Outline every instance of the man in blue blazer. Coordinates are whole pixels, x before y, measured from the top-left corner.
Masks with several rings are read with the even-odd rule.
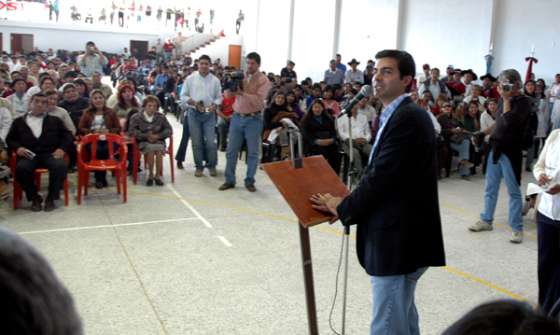
[[[371,334],[379,335],[386,334],[412,335],[419,334],[419,321],[414,299],[416,283],[429,266],[445,266],[445,259],[437,190],[436,138],[431,120],[425,111],[412,102],[408,95],[415,75],[415,64],[411,55],[404,51],[394,50],[383,50],[376,55],[377,62],[373,83],[376,92],[384,107],[380,120],[380,124],[366,171],[357,188],[347,198],[340,198],[327,194],[316,194],[310,199],[316,209],[332,212],[345,225],[357,225],[357,252],[360,263],[371,277],[373,292],[373,318],[371,326]]]

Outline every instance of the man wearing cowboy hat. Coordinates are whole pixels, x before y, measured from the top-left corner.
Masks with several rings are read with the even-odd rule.
[[[358,70],[356,66],[360,64],[354,57],[348,64],[351,68],[350,69],[346,71],[344,83],[354,83],[359,82],[357,83],[363,84],[364,79],[364,75],[362,71]]]
[[[463,77],[463,82],[466,88],[465,95],[466,96],[468,96],[472,94],[472,89],[474,84],[476,84],[475,82],[478,78],[476,74],[471,70],[473,69],[469,69],[461,72],[461,74]]]
[[[486,98],[490,98],[498,100],[500,96],[498,92],[496,82],[497,82],[497,78],[493,77],[492,75],[488,73],[480,78],[482,81],[482,95]]]

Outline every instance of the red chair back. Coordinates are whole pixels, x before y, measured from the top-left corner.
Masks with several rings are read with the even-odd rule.
[[[118,152],[121,165],[122,164],[126,164],[127,154],[127,148],[123,137],[116,134],[90,134],[82,137],[78,150],[78,163],[84,163],[84,155],[86,152],[85,146],[90,144],[90,149],[87,153],[91,160],[96,160],[97,146],[99,141],[103,140],[103,136],[106,143],[107,141],[109,155],[107,159],[114,159]]]

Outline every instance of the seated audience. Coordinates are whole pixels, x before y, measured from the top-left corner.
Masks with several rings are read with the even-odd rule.
[[[445,82],[440,79],[440,72],[438,68],[432,68],[430,72],[430,76],[420,85],[419,91],[424,92],[427,90],[431,92],[433,99],[437,100],[440,94],[444,94],[449,95],[449,93]]]
[[[107,107],[105,98],[103,94],[100,90],[92,90],[90,97],[90,105],[84,112],[79,123],[79,131],[81,135],[96,134],[105,134],[107,133],[120,134],[121,130],[121,126],[118,118],[114,111]],[[102,160],[109,158],[109,149],[106,141],[102,140],[97,142],[96,159]],[[106,171],[97,171],[94,173],[95,177],[95,186],[97,189],[109,186],[106,179]],[[90,151],[90,148],[86,148],[86,151]]]
[[[79,96],[76,86],[72,83],[68,83],[62,86],[62,96],[63,100],[59,103],[59,107],[65,109],[69,114],[73,122],[76,129],[80,128],[79,127],[79,123],[85,109],[89,107],[88,99]]]
[[[446,141],[452,149],[458,152],[459,160],[459,173],[462,178],[466,178],[470,175],[469,170],[473,165],[470,161],[470,140],[468,136],[468,132],[463,128],[463,121],[464,119],[461,114],[463,113],[463,108],[458,106],[454,115],[452,112],[453,110],[451,103],[445,103],[442,112],[437,119],[441,126],[441,133]]]
[[[285,118],[290,119],[296,126],[298,121],[297,113],[290,111],[286,102],[286,95],[282,92],[277,92],[273,98],[270,106],[265,109],[263,117],[263,140],[265,144],[263,148],[263,157],[262,162],[269,162],[278,158],[278,146],[282,151],[279,153],[280,159],[286,159],[289,153],[289,142],[288,133],[281,131],[286,126],[280,121]],[[272,139],[270,135],[275,130],[281,132]]]
[[[149,174],[146,185],[151,187],[154,183],[159,186],[165,185],[161,179],[163,164],[163,156],[166,152],[165,139],[172,136],[172,128],[164,114],[158,112],[159,106],[159,99],[152,95],[148,95],[144,100],[142,106],[143,110],[132,117],[130,121],[129,131],[131,135],[136,138],[140,152],[145,155]],[[154,176],[154,163],[156,168],[156,172]]]
[[[67,173],[67,165],[63,158],[72,142],[72,136],[59,118],[47,114],[47,97],[42,93],[37,93],[31,99],[29,113],[14,120],[6,140],[8,146],[11,151],[16,153],[18,157],[16,165],[16,179],[25,192],[28,200],[32,201],[31,211],[38,211],[42,209],[43,198],[39,194],[35,183],[34,172],[36,168],[43,167],[49,169],[49,185],[44,210],[51,211],[55,208],[54,200],[59,198],[59,193]]]
[[[63,108],[58,106],[59,100],[59,96],[57,91],[53,89],[44,92],[48,99],[47,113],[52,116],[55,116],[61,119],[68,131],[72,132],[72,135],[76,135],[77,130],[68,112]]]
[[[361,176],[363,169],[366,165],[372,148],[370,141],[372,140],[371,135],[371,130],[366,116],[358,112],[359,108],[357,103],[352,110],[352,120],[351,124],[352,128],[353,168],[356,173],[356,176]],[[347,113],[335,120],[338,135],[341,141],[342,149],[347,155],[349,150],[349,118]],[[365,97],[362,101],[367,100]]]
[[[108,102],[107,105],[114,110],[117,116],[121,120],[126,120],[129,113],[133,110],[139,111],[140,107],[140,101],[136,98],[133,86],[126,84],[120,84],[117,94],[111,97],[110,100],[115,96],[116,104],[112,104]]]
[[[326,86],[324,90],[323,91],[323,103],[326,109],[330,112],[333,117],[334,118],[338,117],[341,111],[341,108],[339,104],[334,98],[334,88],[331,86]]]
[[[301,121],[301,127],[303,135],[304,147],[304,154],[308,156],[315,155],[323,155],[335,172],[338,173],[340,166],[340,158],[336,141],[336,133],[335,122],[332,117],[327,111],[323,103],[320,99],[314,100],[309,109]]]
[[[13,94],[7,97],[9,101],[13,108],[12,113],[13,118],[15,118],[26,114],[28,109],[27,108],[27,104],[25,98],[25,94],[28,88],[27,83],[22,78],[17,78],[12,81],[12,88],[14,92]]]

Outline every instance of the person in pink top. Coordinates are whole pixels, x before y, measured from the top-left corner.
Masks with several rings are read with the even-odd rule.
[[[261,56],[255,52],[251,52],[246,57],[247,70],[241,86],[234,92],[236,99],[233,108],[234,113],[231,118],[226,153],[225,183],[219,187],[219,190],[226,190],[235,187],[236,180],[235,173],[238,155],[242,147],[244,140],[247,147],[247,172],[245,180],[245,186],[251,193],[256,191],[254,177],[256,173],[259,160],[259,151],[261,143],[261,136],[263,128],[263,122],[262,113],[265,107],[265,100],[272,85],[266,76],[260,72]]]

